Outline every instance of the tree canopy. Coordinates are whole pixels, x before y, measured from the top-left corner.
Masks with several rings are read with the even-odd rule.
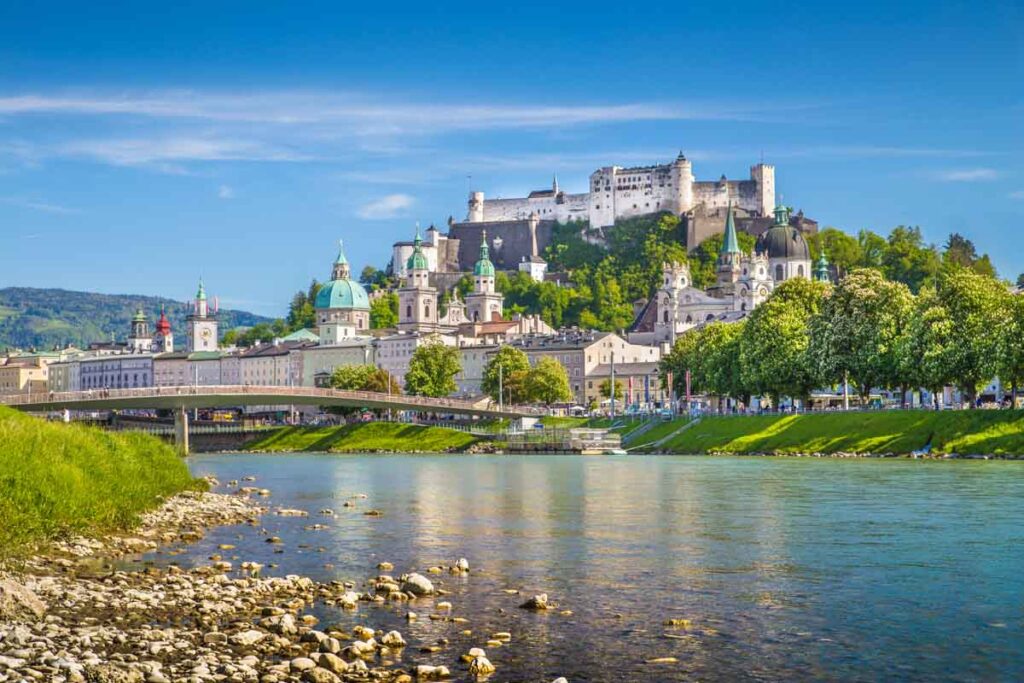
[[[436,397],[447,397],[458,389],[455,378],[461,370],[460,354],[456,348],[445,344],[438,339],[426,343],[416,348],[410,360],[409,369],[405,376],[405,387],[407,394]]]

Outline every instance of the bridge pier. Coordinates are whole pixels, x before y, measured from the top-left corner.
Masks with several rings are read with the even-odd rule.
[[[186,456],[190,453],[189,438],[189,419],[188,410],[184,407],[180,407],[174,410],[174,430],[175,444],[179,452],[182,456]]]

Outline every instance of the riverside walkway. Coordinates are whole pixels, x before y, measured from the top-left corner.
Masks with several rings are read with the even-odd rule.
[[[512,418],[537,417],[543,414],[542,410],[520,406],[506,406],[500,409],[492,404],[455,399],[308,387],[257,386],[224,385],[220,386],[180,386],[90,390],[84,391],[0,395],[0,404],[27,412],[48,412],[66,409],[80,411],[128,409],[165,409],[174,411],[176,442],[181,451],[188,453],[188,410],[200,408],[233,407],[249,405],[308,405],[404,410],[498,418]]]

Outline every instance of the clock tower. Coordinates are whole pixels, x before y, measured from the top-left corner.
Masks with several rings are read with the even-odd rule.
[[[218,323],[216,317],[216,311],[210,312],[203,283],[201,279],[194,303],[193,311],[187,318],[187,349],[189,353],[200,351],[216,351],[218,346]]]

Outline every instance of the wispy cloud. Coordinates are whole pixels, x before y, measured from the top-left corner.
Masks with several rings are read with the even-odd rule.
[[[24,209],[59,215],[68,215],[80,213],[79,210],[52,203],[34,200],[18,197],[0,197],[0,203]]]
[[[371,220],[394,218],[405,214],[415,201],[411,195],[397,193],[388,195],[367,203],[360,207],[355,214],[361,218]]]
[[[1008,194],[1008,198],[1016,200],[1024,200],[1024,190],[1016,190],[1018,191],[1013,191]]]
[[[233,188],[227,185],[221,185],[218,190],[218,198],[225,200],[229,200],[234,198],[235,194]]]
[[[981,182],[994,180],[999,177],[999,172],[991,168],[980,167],[978,168],[954,169],[941,170],[930,173],[933,178],[945,182]]]
[[[159,138],[101,139],[71,141],[42,151],[44,155],[50,154],[60,156],[87,157],[114,165],[129,166],[156,164],[166,162],[207,161],[305,161],[313,158],[306,154],[286,149],[278,148],[260,141],[206,137],[163,137]]]

